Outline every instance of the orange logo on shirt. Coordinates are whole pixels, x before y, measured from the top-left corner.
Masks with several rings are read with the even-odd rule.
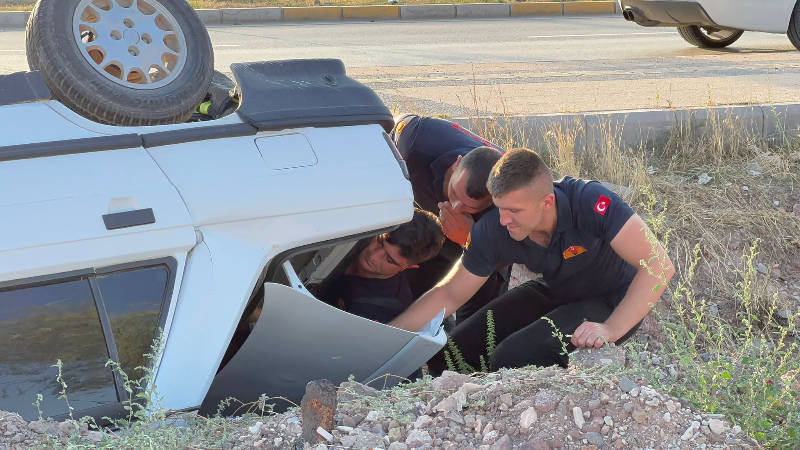
[[[397,126],[395,132],[395,137],[399,137],[399,136],[402,132],[406,126],[408,124],[405,122],[400,122]]]
[[[568,259],[579,255],[588,251],[584,248],[579,246],[571,246],[563,252],[563,255],[564,259]]]

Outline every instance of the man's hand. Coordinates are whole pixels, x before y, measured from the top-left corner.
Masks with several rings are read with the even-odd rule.
[[[439,217],[442,225],[443,231],[447,238],[463,247],[467,241],[474,222],[473,218],[469,214],[456,213],[449,201],[437,204],[440,209]]]
[[[583,322],[572,335],[571,343],[576,347],[597,348],[601,348],[604,344],[615,342],[617,338],[613,335],[611,328],[604,324],[591,322]]]

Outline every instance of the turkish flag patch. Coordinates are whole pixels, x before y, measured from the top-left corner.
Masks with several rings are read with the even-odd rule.
[[[606,197],[601,195],[594,208],[595,212],[601,215],[605,215],[611,203],[610,199]]]

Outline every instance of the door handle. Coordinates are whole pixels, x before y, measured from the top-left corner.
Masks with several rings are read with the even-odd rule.
[[[142,209],[130,211],[108,214],[102,216],[106,229],[109,230],[146,225],[155,223],[156,221],[152,208],[148,208],[146,209]]]

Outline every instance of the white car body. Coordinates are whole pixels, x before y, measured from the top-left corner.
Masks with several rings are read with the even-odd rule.
[[[788,30],[792,13],[797,0],[618,0],[622,10],[631,9],[634,14],[635,21],[645,26],[683,26],[687,25],[710,26],[741,30],[786,34]],[[691,5],[698,5],[711,21],[701,20],[681,21],[684,19],[674,20],[680,16],[671,12],[676,8]],[[647,19],[656,23],[648,23]]]
[[[327,378],[340,383],[351,373],[362,383],[384,374],[408,376],[445,344],[440,317],[419,333],[410,333],[357,317],[314,299],[305,286],[324,274],[324,263],[335,264],[358,242],[412,219],[413,194],[398,153],[394,154],[383,125],[370,123],[336,126],[294,126],[227,137],[213,137],[166,144],[153,140],[199,130],[247,129],[239,113],[214,121],[139,128],[105,126],[84,119],[54,100],[0,105],[0,123],[5,124],[0,146],[0,323],[18,319],[12,312],[3,317],[2,292],[50,282],[83,271],[88,278],[107,269],[168,260],[172,289],[166,293],[160,318],[166,348],[156,368],[155,383],[166,407],[175,410],[197,410],[216,388],[221,399],[228,395],[258,396],[257,391],[241,392],[242,376],[258,376],[252,388],[273,396],[287,395],[279,384],[293,377],[290,396],[299,404],[298,387],[312,379]],[[250,351],[246,358],[238,354],[219,375],[217,371],[248,304],[262,285],[265,301],[261,318],[242,348]],[[104,224],[104,216],[119,217],[151,209],[155,222],[113,229]],[[13,402],[0,398],[0,409],[24,409],[24,417],[35,417],[34,392]],[[42,388],[8,374],[9,365],[0,358],[0,385]],[[327,247],[334,251],[320,251],[306,267],[293,267],[298,249]],[[135,143],[108,150],[91,146],[133,135]],[[117,404],[74,412],[101,417]],[[44,392],[46,407],[57,403],[56,394]],[[284,283],[270,280],[267,272],[279,271]],[[287,349],[285,354],[259,354],[274,348]],[[75,149],[74,142],[85,143],[88,149]],[[71,151],[59,151],[58,145],[73,146]],[[293,331],[274,334],[282,325]],[[296,372],[281,373],[294,365]],[[102,323],[107,339],[111,331]],[[253,364],[246,369],[232,367]]]

